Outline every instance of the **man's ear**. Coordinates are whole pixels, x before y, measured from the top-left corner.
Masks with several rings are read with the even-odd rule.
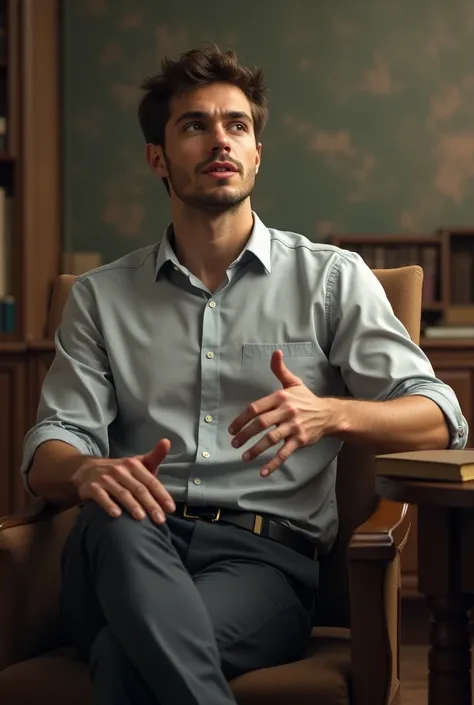
[[[159,145],[147,143],[146,148],[146,159],[149,166],[154,173],[161,178],[166,178],[169,176],[163,148]]]
[[[259,170],[261,161],[262,145],[263,144],[259,142],[257,145],[256,162],[256,166],[255,173],[257,174]]]

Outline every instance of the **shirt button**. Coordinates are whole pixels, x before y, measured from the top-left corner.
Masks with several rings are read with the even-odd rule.
[[[205,417],[205,421],[208,423],[212,422],[213,418],[212,415],[206,415]]]
[[[208,351],[210,352],[207,352],[206,357],[209,359],[213,359],[214,357],[214,353],[212,351]]]
[[[459,437],[463,437],[464,435],[464,431],[461,427],[461,429],[459,429],[458,434]]]
[[[211,457],[210,456],[210,453],[207,451],[203,451],[202,453],[202,457],[207,458]]]
[[[200,485],[201,483],[201,478],[196,477],[195,479],[194,477],[193,483],[196,485]]]
[[[174,269],[175,271],[179,271],[179,270],[178,266],[174,265]]]
[[[216,302],[212,300],[212,301],[209,302],[209,307],[211,308],[215,308],[216,306]]]

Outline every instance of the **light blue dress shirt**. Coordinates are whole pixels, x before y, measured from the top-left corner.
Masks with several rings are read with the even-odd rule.
[[[226,279],[213,294],[178,261],[171,244],[171,227],[161,243],[139,250],[77,278],[72,289],[55,339],[56,355],[43,386],[36,424],[25,437],[22,470],[26,478],[36,447],[53,438],[68,443],[82,453],[97,456],[124,457],[149,452],[162,437],[170,438],[171,450],[158,475],[176,501],[269,513],[313,540],[321,552],[328,551],[336,538],[338,525],[335,490],[337,456],[342,441],[326,436],[314,445],[298,449],[281,468],[265,479],[258,471],[279,450],[277,445],[247,464],[240,459],[245,448],[233,449],[228,424],[252,402],[281,388],[270,368],[272,351],[282,348],[286,365],[318,396],[351,396],[366,400],[386,400],[408,395],[424,395],[440,405],[449,426],[452,449],[465,447],[468,428],[453,390],[434,376],[432,365],[395,316],[380,284],[358,255],[327,244],[314,243],[298,234],[266,228],[254,213],[254,227],[246,247],[228,269]]]

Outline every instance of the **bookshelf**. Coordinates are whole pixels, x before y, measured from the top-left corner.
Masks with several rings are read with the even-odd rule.
[[[454,389],[470,428],[468,447],[474,446],[474,228],[443,227],[431,234],[421,235],[333,235],[331,243],[342,248],[358,252],[371,268],[386,268],[417,264],[424,268],[424,283],[422,305],[422,333],[420,345],[429,359],[438,378],[444,381]],[[402,569],[402,594],[406,597],[419,597],[417,585],[417,513],[414,507],[412,528],[401,559]]]
[[[23,437],[34,420],[40,383],[53,354],[53,344],[45,339],[45,326],[52,284],[60,270],[60,212],[59,109],[60,75],[59,68],[60,0],[0,0],[0,291],[2,312],[7,297],[7,324],[0,325],[0,491],[0,515],[23,508],[28,501],[23,490],[19,473]]]
[[[0,322],[0,354],[3,343],[43,339],[51,284],[59,270],[60,249],[59,136],[59,0],[0,0],[0,290],[2,318]]]
[[[422,312],[422,337],[450,339],[474,338],[474,228],[440,228],[435,234],[414,236],[384,235],[363,236],[355,235],[338,235],[331,238],[332,244],[357,252],[371,268],[388,268],[414,264],[422,266],[424,273]]]

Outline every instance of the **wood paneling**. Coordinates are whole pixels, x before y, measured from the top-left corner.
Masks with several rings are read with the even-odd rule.
[[[0,357],[0,500],[0,515],[25,507],[24,493],[19,472],[23,439],[26,432],[26,377],[24,360],[13,357]]]
[[[21,106],[22,124],[20,170],[22,177],[21,192],[23,201],[22,216],[22,282],[23,336],[25,340],[40,339],[44,334],[51,287],[60,270],[60,171],[59,148],[60,139],[59,118],[59,79],[60,35],[59,31],[60,11],[59,0],[21,0]]]
[[[1,344],[0,350],[0,516],[23,509],[30,503],[31,499],[24,489],[20,473],[20,467],[24,436],[36,421],[36,413],[42,384],[48,368],[54,356],[54,344],[50,341],[45,341],[28,347],[22,343]]]

